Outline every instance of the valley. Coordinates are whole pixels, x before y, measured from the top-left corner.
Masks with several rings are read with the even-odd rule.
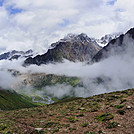
[[[130,0],[85,0],[81,1],[75,0],[0,0],[0,134],[134,134],[134,14],[133,16],[134,1]]]
[[[31,55],[32,51],[25,52],[21,52],[14,51],[0,55],[2,57],[0,62],[2,66],[0,70],[1,79],[0,84],[1,85],[0,92],[0,133],[20,133],[24,134],[51,133],[70,133],[97,134],[101,133],[116,134],[134,133],[133,125],[134,91],[133,86],[134,88],[133,61],[134,57],[133,53],[134,47],[133,48],[134,40],[134,29],[130,29],[127,33],[114,38],[103,48],[98,45],[96,40],[91,39],[86,34],[75,35],[71,34],[55,43],[51,45],[52,48],[42,55],[35,56]],[[16,57],[16,53],[23,54],[16,58],[12,57]],[[9,85],[9,89],[4,87]],[[28,53],[28,57],[24,55]],[[6,68],[3,68],[5,63]],[[6,85],[3,85],[4,81]]]

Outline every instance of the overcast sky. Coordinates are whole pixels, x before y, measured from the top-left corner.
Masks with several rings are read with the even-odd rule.
[[[78,34],[84,32],[90,37],[94,37],[99,38],[104,35],[109,33],[118,32],[125,32],[132,27],[134,27],[134,0],[0,0],[0,52],[4,51],[8,51],[13,49],[20,50],[24,50],[33,49],[37,51],[43,50],[45,52],[50,44],[65,36],[66,34],[70,33],[74,33]]]

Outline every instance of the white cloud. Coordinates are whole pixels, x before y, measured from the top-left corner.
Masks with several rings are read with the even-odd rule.
[[[0,86],[4,87],[5,88],[9,88],[10,86],[14,89],[24,91],[30,88],[25,87],[22,83],[21,83],[25,76],[25,72],[29,77],[29,74],[40,73],[50,74],[70,76],[80,77],[82,82],[83,82],[84,87],[77,87],[73,88],[70,86],[63,84],[59,84],[45,87],[41,92],[45,91],[49,92],[50,95],[54,95],[56,97],[61,97],[65,95],[69,95],[72,91],[73,89],[75,96],[80,96],[87,97],[91,95],[114,91],[126,89],[134,87],[134,71],[133,73],[134,65],[134,52],[133,54],[134,46],[134,39],[125,34],[122,45],[123,44],[124,48],[120,47],[120,45],[118,44],[113,45],[118,47],[111,49],[109,53],[110,57],[99,62],[90,65],[83,63],[76,63],[68,61],[65,61],[65,63],[50,64],[38,66],[36,65],[32,65],[25,67],[22,66],[23,62],[24,59],[15,60],[11,61],[0,61],[0,75],[2,76],[0,79]],[[13,69],[17,70],[24,75],[15,78],[10,75],[7,71],[9,69]],[[125,49],[122,53],[117,50],[120,50]],[[24,87],[25,90],[23,90],[22,90],[21,86]],[[30,92],[31,89],[27,91]]]
[[[6,50],[17,49],[22,50],[26,50],[32,48],[37,51],[41,51],[46,52],[46,50],[51,43],[56,41],[61,38],[63,38],[66,34],[71,33],[76,33],[78,34],[82,32],[86,33],[90,36],[100,37],[105,34],[115,32],[125,31],[134,26],[133,8],[134,2],[129,0],[117,0],[114,5],[108,5],[107,3],[112,0],[79,0],[81,1],[73,0],[17,0],[5,0],[5,1],[2,7],[0,7],[0,48],[6,48]],[[22,9],[22,11],[18,13],[14,14],[10,14],[10,12],[6,9],[10,7],[14,9]],[[68,22],[65,25],[65,20]]]

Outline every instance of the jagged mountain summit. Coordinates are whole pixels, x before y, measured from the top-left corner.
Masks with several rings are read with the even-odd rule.
[[[99,39],[96,40],[97,43],[101,46],[106,46],[110,41],[119,37],[122,33],[120,31],[119,33],[109,34],[108,34],[104,36]]]
[[[66,59],[73,62],[78,61],[82,62],[91,60],[92,58],[101,48],[97,43],[97,42],[88,37],[86,34],[83,33],[78,35],[72,34],[67,35],[64,39],[62,39],[55,43],[51,44],[52,49],[49,49],[46,54],[41,55],[37,55],[37,56],[33,58],[31,57],[26,59],[25,61],[25,65],[33,64],[37,64],[38,65],[51,63],[56,62],[62,62],[64,58],[65,59]]]
[[[120,35],[118,38],[112,40],[104,47],[93,57],[92,61],[97,62],[98,62],[103,59],[107,58],[111,56],[124,54],[128,53],[129,55],[133,53],[134,47],[134,28],[132,28],[125,34]]]
[[[25,52],[23,51],[19,51],[13,50],[9,52],[4,53],[0,55],[0,60],[11,60],[21,58],[27,58],[31,56],[33,56],[33,51],[31,49]]]

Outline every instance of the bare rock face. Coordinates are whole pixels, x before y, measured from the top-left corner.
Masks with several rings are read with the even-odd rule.
[[[82,62],[91,60],[91,59],[101,48],[96,42],[91,39],[85,34],[81,33],[83,34],[78,35],[70,34],[63,39],[51,45],[53,48],[48,50],[47,53],[46,53],[42,55],[37,55],[36,57],[32,58],[31,57],[25,60],[25,65],[33,64],[37,64],[38,65],[51,63],[56,62],[62,62],[64,58],[65,59],[66,59],[73,62],[78,61]]]
[[[92,61],[94,62],[98,62],[111,56],[116,55],[123,54],[124,52],[124,55],[127,49],[131,49],[130,51],[132,52],[134,49],[134,28],[133,28],[131,29],[125,34],[120,35],[118,38],[112,40],[104,47],[93,57]]]

